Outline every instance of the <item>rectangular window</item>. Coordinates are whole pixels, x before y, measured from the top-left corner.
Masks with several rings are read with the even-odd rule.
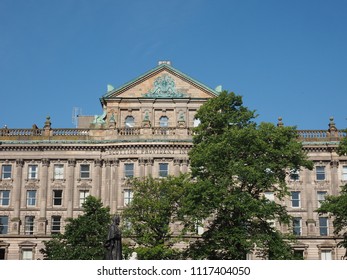
[[[33,235],[34,231],[34,220],[35,220],[34,216],[27,216],[25,217],[25,221],[24,230],[25,234],[29,235]]]
[[[318,206],[317,204],[318,208],[321,207],[321,203],[326,200],[325,199],[325,198],[327,194],[327,191],[318,191],[317,194],[317,198]]]
[[[326,217],[320,217],[319,220],[319,226],[320,236],[327,236],[328,234],[328,218]]]
[[[26,197],[27,202],[27,206],[36,206],[36,190],[28,190],[27,193],[27,199]]]
[[[10,190],[0,190],[0,206],[9,206],[10,202]]]
[[[134,176],[134,164],[132,163],[125,163],[124,166],[124,174],[125,178],[133,178]]]
[[[36,165],[29,165],[28,168],[28,179],[38,179],[38,166]]]
[[[84,164],[80,165],[80,178],[83,179],[89,179],[90,177],[90,165],[88,164]]]
[[[8,232],[8,216],[0,216],[0,234],[7,234]]]
[[[297,260],[304,260],[304,250],[302,249],[294,249],[294,258]]]
[[[80,194],[79,201],[79,206],[82,207],[86,199],[89,195],[89,191],[87,190],[82,190],[78,193]]]
[[[299,208],[301,206],[300,199],[300,192],[298,191],[292,191],[291,194],[291,206],[294,208]]]
[[[124,189],[124,206],[126,206],[130,204],[132,200],[133,196],[133,193],[131,189]]]
[[[12,165],[2,165],[2,175],[1,175],[2,177],[0,178],[5,179],[11,179],[12,177]]]
[[[302,218],[300,217],[294,217],[293,220],[293,234],[299,236],[302,234]]]
[[[343,181],[347,181],[347,166],[345,165],[344,164],[342,171],[342,179]]]
[[[332,251],[330,250],[321,250],[321,260],[332,260]]]
[[[61,190],[53,190],[53,205],[56,206],[61,206],[62,204],[62,197],[63,191]]]
[[[55,180],[60,180],[64,179],[64,165],[62,164],[55,164],[54,167],[54,173],[53,175]]]
[[[52,216],[51,223],[51,233],[53,234],[60,233],[61,227],[61,216]]]
[[[0,247],[0,260],[5,260],[6,258],[6,253],[5,249]]]
[[[290,173],[290,180],[293,181],[299,181],[299,171],[297,170],[291,170]]]
[[[159,177],[167,177],[168,175],[168,163],[159,163]]]
[[[22,260],[32,260],[33,258],[33,252],[31,248],[24,248],[26,249],[22,249]]]
[[[321,181],[325,180],[326,177],[325,172],[325,166],[316,166],[316,179],[317,181]]]

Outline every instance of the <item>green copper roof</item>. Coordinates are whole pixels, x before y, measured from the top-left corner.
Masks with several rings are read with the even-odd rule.
[[[173,72],[177,75],[182,77],[184,79],[188,80],[199,87],[200,87],[209,92],[213,95],[218,96],[219,94],[216,90],[212,89],[187,75],[168,64],[164,63],[163,63],[150,70],[127,83],[123,85],[118,88],[112,90],[103,95],[101,99],[107,99],[109,98],[116,93],[128,87],[132,84],[140,80],[144,79],[149,75],[155,72],[158,72],[165,69],[169,71]]]

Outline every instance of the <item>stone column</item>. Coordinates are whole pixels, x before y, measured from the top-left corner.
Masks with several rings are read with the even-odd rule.
[[[69,159],[68,162],[67,181],[67,185],[65,197],[67,202],[67,217],[71,218],[72,216],[73,218],[73,210],[74,190],[75,172],[76,160],[74,159]]]
[[[49,159],[42,159],[42,167],[41,182],[39,192],[39,196],[38,200],[40,203],[40,214],[38,222],[38,233],[41,234],[46,234],[47,216],[46,218],[47,199],[48,179],[49,171],[48,169],[50,164]]]
[[[14,180],[13,194],[13,198],[14,204],[13,202],[14,209],[13,216],[11,222],[12,226],[10,230],[11,234],[18,234],[19,232],[20,213],[21,201],[22,178],[24,162],[23,159],[17,159],[16,162],[16,166]]]
[[[101,197],[101,178],[102,180],[101,172],[102,160],[98,159],[95,159],[94,162],[93,182],[94,182],[92,191],[92,195],[99,198]]]

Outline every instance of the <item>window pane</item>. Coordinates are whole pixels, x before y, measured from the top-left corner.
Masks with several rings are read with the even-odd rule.
[[[135,126],[134,117],[132,116],[127,116],[125,120],[125,127],[133,127]]]
[[[54,179],[59,180],[63,179],[64,177],[64,165],[60,164],[56,164],[58,165],[54,165]]]
[[[168,127],[168,117],[164,116],[162,118],[161,116],[159,123],[160,127]]]
[[[299,217],[294,217],[293,220],[293,234],[296,235],[301,235],[301,218]]]
[[[8,232],[8,216],[0,216],[0,234],[7,234]]]
[[[0,206],[9,206],[10,198],[10,191],[8,190],[0,190]]]
[[[167,177],[168,175],[168,163],[159,163],[159,177]]]
[[[133,193],[131,189],[125,189],[124,192],[124,206],[126,206],[131,202],[133,197]]]
[[[85,179],[91,178],[90,177],[90,165],[81,165],[80,168],[80,178]]]
[[[26,216],[25,219],[25,234],[32,235],[34,232],[34,216]]]
[[[325,167],[323,166],[316,166],[316,180],[325,180]]]
[[[51,229],[51,233],[60,233],[61,223],[61,216],[52,216],[52,222]]]
[[[37,179],[38,167],[37,165],[29,165],[28,171],[29,170],[28,174],[28,178],[31,179]]]
[[[342,180],[347,181],[347,166],[343,166],[343,169]]]
[[[62,190],[53,190],[53,205],[62,205]]]
[[[328,218],[326,217],[320,217],[319,220],[320,235],[323,236],[327,236],[328,234]]]
[[[28,190],[27,193],[27,206],[35,206],[36,204],[36,190]]]
[[[317,194],[318,207],[320,207],[322,202],[325,201],[325,196],[326,198],[327,192],[325,191],[318,191]]]
[[[32,249],[22,249],[22,260],[32,260],[33,258],[33,254]]]
[[[132,163],[126,163],[124,166],[125,177],[127,178],[131,178],[134,177],[134,164]]]
[[[2,179],[11,179],[12,175],[11,172],[12,174],[12,166],[10,165],[3,165],[2,168]]]
[[[292,207],[300,207],[300,192],[296,191],[292,191],[294,192],[291,192],[291,195]]]
[[[321,260],[332,260],[332,254],[331,250],[322,250],[321,253]]]
[[[84,191],[80,191],[80,205],[78,206],[82,207],[84,202],[85,202],[86,199],[89,195],[89,191],[87,190],[82,190]]]

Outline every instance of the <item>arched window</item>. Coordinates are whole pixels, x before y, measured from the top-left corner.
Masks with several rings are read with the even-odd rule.
[[[168,120],[169,120],[167,116],[162,116],[159,120],[159,126],[162,127],[168,127]]]
[[[135,125],[134,117],[132,116],[127,116],[125,119],[125,127],[134,127]]]

